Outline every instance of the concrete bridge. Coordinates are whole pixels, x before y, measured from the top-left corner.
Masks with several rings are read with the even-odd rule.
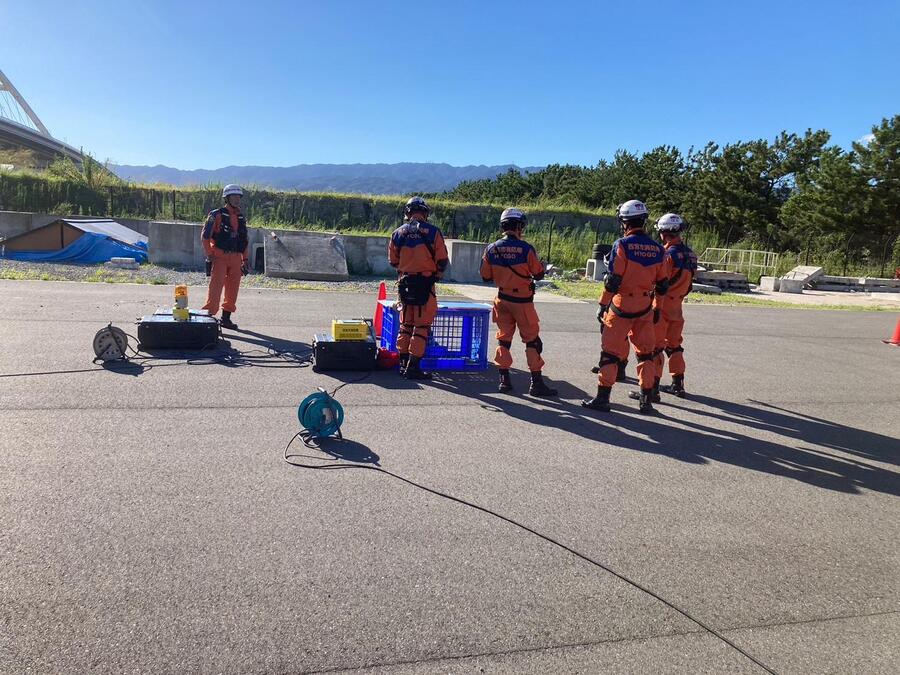
[[[40,164],[48,164],[59,156],[69,157],[80,167],[83,157],[81,151],[53,137],[37,115],[0,69],[0,147],[22,148],[34,152]]]

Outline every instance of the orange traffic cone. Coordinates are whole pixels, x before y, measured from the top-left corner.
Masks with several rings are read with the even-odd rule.
[[[899,318],[897,324],[894,330],[892,338],[889,340],[885,340],[882,342],[896,346],[900,346],[900,320]]]
[[[378,293],[378,301],[376,305],[375,313],[373,323],[374,332],[377,338],[381,338],[383,317],[383,306],[380,301],[387,299],[386,290],[386,286],[385,282],[381,282]]]

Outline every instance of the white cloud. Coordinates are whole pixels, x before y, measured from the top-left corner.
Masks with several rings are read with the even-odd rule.
[[[857,138],[857,142],[863,145],[868,145],[868,143],[874,140],[874,134],[870,133],[858,139]]]

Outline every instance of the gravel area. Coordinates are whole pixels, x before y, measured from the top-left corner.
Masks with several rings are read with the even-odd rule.
[[[136,270],[121,269],[102,264],[92,265],[80,265],[24,262],[0,259],[0,279],[95,282],[100,283],[131,283],[161,285],[186,284],[190,286],[202,286],[208,284],[208,279],[203,271],[177,269],[149,264],[142,265]],[[376,292],[381,281],[393,281],[382,277],[355,277],[346,282],[313,281],[273,278],[257,273],[251,273],[243,279],[242,286],[246,288],[269,288],[291,290],[308,290]]]
[[[185,284],[191,286],[206,286],[209,278],[201,271],[163,267],[151,264],[142,265],[136,270],[121,269],[103,264],[81,265],[13,261],[0,258],[0,279],[91,282],[96,283],[129,283],[159,285],[170,285]],[[310,290],[377,293],[381,281],[387,282],[389,295],[393,294],[393,277],[353,277],[345,282],[303,280],[272,278],[259,273],[251,273],[242,280],[242,288],[266,288],[286,290]],[[443,296],[460,294],[447,284],[438,284],[438,293]]]

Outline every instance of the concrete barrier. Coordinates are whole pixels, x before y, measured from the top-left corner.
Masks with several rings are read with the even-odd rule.
[[[205,255],[200,238],[203,225],[191,223],[159,221],[151,221],[149,225],[149,258],[151,263],[166,266],[173,266],[194,269],[203,269],[205,265]]]
[[[0,239],[3,239],[20,235],[33,229],[32,224],[32,218],[33,214],[24,212],[0,211]]]
[[[448,270],[445,275],[448,280],[456,282],[469,283],[475,283],[483,281],[480,272],[481,261],[486,245],[485,243],[451,239],[446,241],[450,262]]]
[[[602,281],[607,273],[607,267],[605,261],[602,259],[589,259],[586,264],[585,273],[585,278],[595,281]]]
[[[345,248],[348,272],[355,275],[376,275],[381,276],[396,274],[394,269],[388,262],[388,247],[389,237],[385,236],[343,235]]]
[[[761,276],[758,288],[763,291],[777,292],[780,288],[780,280],[778,277],[766,276]]]
[[[269,236],[264,238],[265,254],[265,276],[306,280],[343,281],[349,278],[344,241],[342,235],[295,231],[275,231],[276,238]]]
[[[801,279],[791,279],[782,277],[780,280],[779,292],[795,294],[802,294],[805,281]]]

